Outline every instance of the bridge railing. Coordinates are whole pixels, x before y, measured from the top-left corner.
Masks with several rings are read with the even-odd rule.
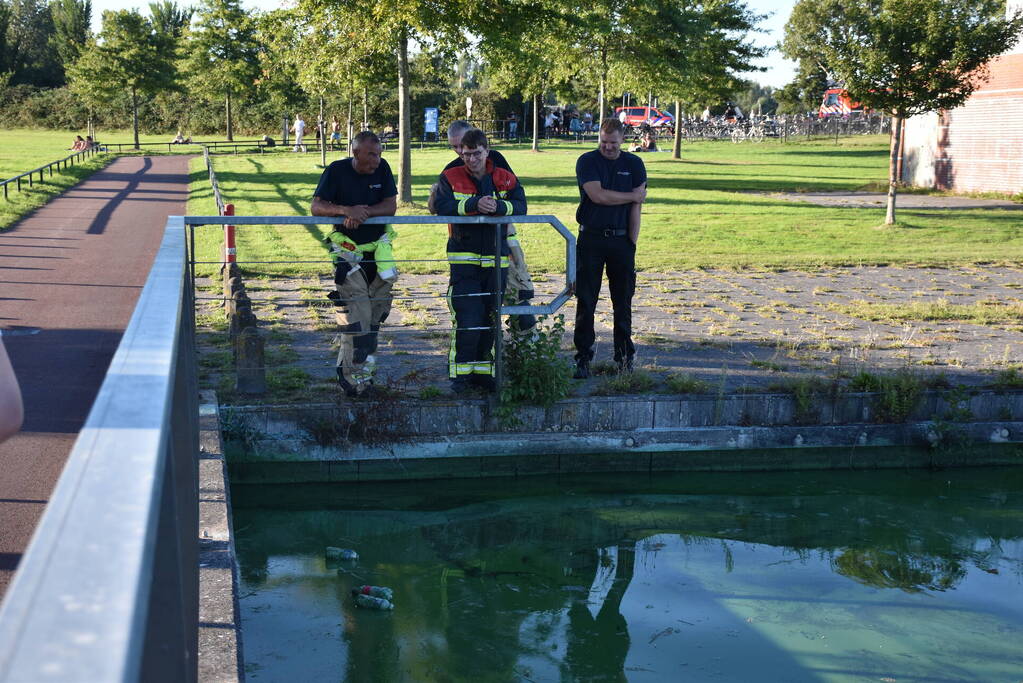
[[[186,251],[186,236],[182,217],[171,217],[151,271],[101,388],[0,609],[0,681],[195,681],[197,677],[198,591],[198,405],[194,343],[193,292]]]

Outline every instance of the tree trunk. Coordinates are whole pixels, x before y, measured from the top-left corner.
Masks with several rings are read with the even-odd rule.
[[[232,106],[232,100],[231,93],[228,91],[226,95],[226,137],[227,141],[233,141],[233,129]]]
[[[541,95],[537,94],[533,95],[532,128],[532,152],[539,152],[539,143],[540,117],[539,113],[541,106]]]
[[[319,96],[319,118],[318,122],[319,138],[319,142],[321,157],[321,167],[326,168],[326,154],[327,146],[325,132],[326,134],[324,116],[324,100],[323,96]]]
[[[608,69],[607,64],[607,55],[606,50],[601,49],[601,67],[599,81],[599,91],[598,106],[599,110],[598,123],[598,130],[602,126],[604,119],[604,115],[606,107],[606,89],[607,73]]]
[[[353,98],[350,93],[348,100],[348,109],[346,126],[347,144],[347,155],[352,157],[352,143],[354,135],[354,127],[352,118],[353,116]]]
[[[679,100],[675,100],[675,120],[672,159],[681,159],[681,104]]]
[[[363,91],[363,121],[362,130],[369,130],[368,113],[368,87],[364,86]]]
[[[411,127],[410,97],[409,93],[408,34],[407,29],[402,32],[398,42],[399,138],[398,189],[398,202],[407,203],[412,202],[411,181],[411,149],[410,145]]]
[[[901,139],[902,121],[900,117],[893,116],[892,123],[889,169],[889,183],[885,225],[894,225],[896,221],[896,202],[897,184],[900,180],[898,176],[898,158],[901,153]]]
[[[138,98],[136,89],[133,87],[131,91],[132,117],[133,121],[133,136],[135,149],[140,149],[138,118]]]

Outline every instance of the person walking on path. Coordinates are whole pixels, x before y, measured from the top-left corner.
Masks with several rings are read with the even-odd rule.
[[[574,376],[577,380],[589,378],[595,340],[594,315],[601,287],[603,272],[606,267],[613,312],[614,359],[621,371],[632,371],[635,351],[631,335],[631,308],[635,285],[635,254],[640,233],[641,207],[646,198],[647,178],[644,163],[637,155],[620,150],[625,135],[623,125],[616,119],[606,119],[600,127],[598,149],[582,154],[577,161],[576,174],[581,198],[576,217],[579,227],[577,247],[576,317],[574,335],[576,368]]]
[[[353,140],[353,157],[333,162],[324,170],[314,194],[310,211],[313,216],[345,217],[344,223],[337,225],[327,238],[331,248],[336,289],[330,296],[335,303],[340,333],[340,346],[336,363],[337,380],[348,397],[358,396],[372,384],[379,329],[391,310],[392,286],[397,274],[389,257],[390,241],[394,234],[389,225],[363,223],[369,217],[395,215],[397,190],[393,174],[387,162],[381,158],[382,146],[378,136],[370,131],[362,131]],[[375,259],[364,259],[364,253],[375,251]]]
[[[294,152],[306,152],[307,148],[303,141],[306,124],[299,113],[296,116],[291,129],[295,134],[295,143],[293,149]]]
[[[497,310],[493,296],[498,290],[503,297],[508,253],[506,225],[478,224],[450,224],[447,251],[450,275],[448,297],[452,318],[452,342],[449,354],[449,376],[454,394],[464,393],[474,385],[486,391],[494,391],[494,335],[492,328]],[[461,157],[465,164],[447,169],[441,174],[436,195],[436,208],[439,215],[457,216],[478,215],[505,216],[526,214],[526,195],[514,173],[496,166],[489,158],[489,143],[483,131],[472,129],[465,132],[461,139]],[[500,233],[500,253],[495,254],[497,236],[496,231]]]

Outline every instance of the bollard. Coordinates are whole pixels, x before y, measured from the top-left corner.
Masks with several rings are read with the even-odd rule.
[[[226,307],[229,301],[232,297],[236,287],[241,288],[241,280],[239,270],[236,263],[223,263],[221,270],[223,297],[224,301],[223,303]]]
[[[236,263],[235,229],[235,225],[225,225],[225,262],[230,263]],[[223,215],[230,216],[234,216],[234,205],[230,203],[225,205]]]
[[[241,321],[254,318],[251,307],[251,301],[244,289],[233,293],[228,313],[229,317],[229,332],[232,338],[236,337],[244,326]]]
[[[252,326],[244,328],[235,340],[236,372],[236,388],[239,393],[253,395],[266,394],[266,382],[264,360],[264,339],[256,327]]]

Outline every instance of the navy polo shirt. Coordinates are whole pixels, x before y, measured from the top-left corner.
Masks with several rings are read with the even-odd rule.
[[[591,200],[583,189],[584,184],[591,181],[599,181],[602,188],[620,192],[630,192],[648,180],[644,163],[637,155],[622,151],[617,159],[609,160],[602,156],[597,149],[581,155],[577,161],[576,172],[580,195],[580,204],[577,210],[576,219],[580,225],[593,229],[628,229],[631,204],[625,204],[613,206],[599,205]]]
[[[334,204],[347,206],[362,205],[372,206],[390,197],[398,195],[394,178],[387,161],[382,159],[376,170],[370,174],[360,174],[354,169],[352,157],[331,163],[323,172],[313,195]],[[356,244],[366,244],[377,240],[385,233],[386,225],[380,224],[364,224],[352,232],[345,232]]]

